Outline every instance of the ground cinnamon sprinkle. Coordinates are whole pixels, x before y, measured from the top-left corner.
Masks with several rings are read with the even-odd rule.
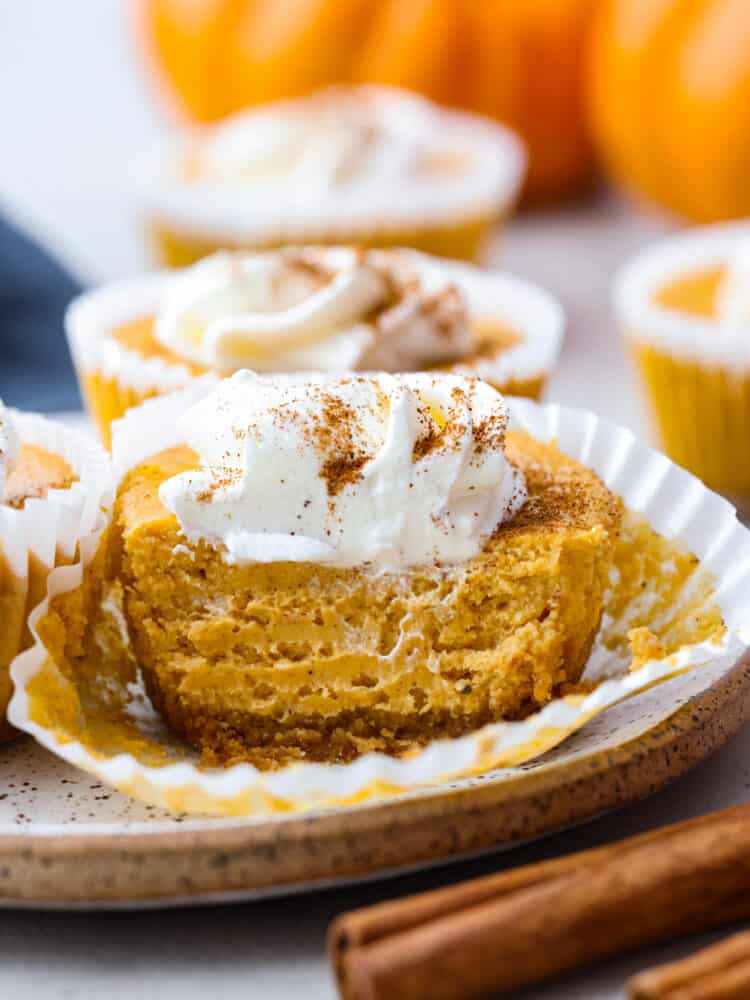
[[[487,418],[474,426],[474,438],[476,451],[480,454],[487,451],[500,451],[504,450],[507,427],[507,418],[500,415],[495,415]]]
[[[335,273],[329,268],[320,263],[314,253],[309,253],[302,249],[289,248],[281,251],[281,257],[284,266],[275,271],[272,276],[274,291],[278,293],[286,280],[290,277],[290,272],[302,275],[310,280],[312,287],[310,293],[323,287],[334,279]]]
[[[368,319],[377,333],[384,332],[382,320],[395,308],[409,297],[419,293],[419,279],[412,272],[400,273],[383,251],[376,255],[371,252],[364,252],[360,264],[369,264],[376,272],[383,282],[385,290],[384,301],[377,309],[373,311]]]
[[[421,460],[433,452],[443,443],[445,428],[439,431],[434,423],[426,432],[415,440],[412,457],[414,462]]]
[[[394,261],[392,251],[375,251],[363,258],[380,276],[387,290],[384,302],[367,318],[376,334],[386,336],[403,323],[402,309],[406,308],[410,310],[409,320],[418,315],[427,320],[438,335],[447,339],[453,336],[458,325],[467,322],[466,306],[462,294],[456,286],[449,286],[439,292],[427,293],[422,288],[421,278],[408,267],[405,261],[398,259],[398,250]]]
[[[362,449],[355,440],[353,429],[356,425],[356,414],[352,407],[333,395],[325,392],[321,394],[321,417],[315,423],[313,431],[317,445],[322,452],[329,455],[321,467],[320,476],[325,482],[329,496],[335,496],[346,486],[360,479],[363,466],[374,457]]]
[[[210,503],[218,490],[228,488],[235,480],[236,477],[227,472],[222,475],[215,474],[207,489],[198,494],[196,498],[199,503]]]
[[[321,462],[318,475],[325,483],[329,498],[336,497],[346,487],[362,479],[364,467],[374,459],[373,446],[357,408],[320,384],[312,382],[306,389],[307,400],[313,404],[302,420],[298,411],[299,400],[295,397],[286,399],[266,411],[279,430],[296,422],[305,447],[313,448],[320,454]],[[451,405],[442,415],[434,409],[429,397],[418,393],[418,430],[412,449],[412,462],[416,464],[437,451],[462,447],[470,422],[475,457],[490,451],[504,451],[508,419],[504,413],[485,416],[480,422],[472,423],[473,390],[478,380],[468,379],[466,388],[456,385],[451,388]],[[195,498],[201,503],[211,503],[216,491],[230,487],[240,472],[230,466],[237,457],[227,452],[222,463],[214,470],[211,483]],[[258,433],[258,426],[251,425],[232,428],[236,441]],[[338,384],[343,387],[354,382],[369,383],[368,377],[355,375],[340,380]],[[383,391],[371,404],[375,411],[387,404]]]
[[[446,338],[452,336],[457,324],[465,320],[466,310],[464,302],[460,292],[455,286],[450,286],[441,293],[435,293],[422,297],[420,301],[420,310],[423,316],[427,318],[432,322],[437,333]]]
[[[371,460],[371,456],[360,454],[362,455],[340,456],[332,457],[325,462],[321,468],[320,476],[325,480],[329,496],[335,496],[346,486],[361,478],[361,470],[366,463]]]

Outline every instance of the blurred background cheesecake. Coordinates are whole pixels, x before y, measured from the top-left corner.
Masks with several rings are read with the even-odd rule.
[[[142,192],[147,222],[158,254],[167,265],[184,266],[220,249],[264,249],[300,243],[372,246],[407,246],[448,257],[472,260],[480,256],[493,229],[513,210],[523,179],[525,160],[523,145],[512,131],[478,116],[444,109],[407,91],[384,87],[339,85],[296,99],[275,102],[239,112],[204,132],[160,149],[144,172]]]
[[[344,374],[353,371],[412,372],[439,369],[479,376],[504,393],[539,398],[554,369],[562,344],[564,313],[557,301],[538,286],[498,271],[487,271],[405,249],[374,250],[307,246],[255,253],[219,252],[182,271],[153,274],[106,284],[77,298],[65,316],[68,335],[83,395],[103,442],[109,447],[111,422],[145,399],[174,391],[200,375],[221,379],[244,367],[267,373],[313,371]]]

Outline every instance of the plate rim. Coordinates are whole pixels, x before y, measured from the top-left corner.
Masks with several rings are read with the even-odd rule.
[[[526,771],[507,779],[490,779],[459,787],[436,787],[421,794],[365,803],[358,806],[190,829],[57,834],[12,833],[0,835],[0,907],[188,905],[329,887],[369,877],[386,877],[482,852],[511,847],[569,827],[651,795],[713,753],[750,720],[750,650],[714,682],[647,731],[613,748],[596,749],[571,761],[557,761],[543,771]],[[405,854],[397,859],[387,845],[390,828],[409,838]],[[173,873],[171,867],[195,862],[196,873]],[[297,871],[301,857],[311,863],[302,878]],[[132,882],[117,877],[118,870],[135,875]]]

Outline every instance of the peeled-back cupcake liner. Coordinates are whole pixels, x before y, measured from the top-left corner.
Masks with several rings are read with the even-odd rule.
[[[161,271],[137,278],[121,280],[82,294],[69,306],[65,323],[74,363],[80,377],[97,374],[117,381],[120,386],[145,394],[170,393],[187,385],[194,377],[188,365],[158,357],[145,358],[139,353],[120,344],[110,336],[118,326],[152,315],[157,311],[166,284],[175,277],[175,271]],[[478,318],[495,320],[522,336],[522,340],[492,358],[481,359],[470,368],[457,365],[455,370],[477,375],[496,385],[548,377],[556,365],[561,349],[565,325],[564,311],[554,297],[535,284],[503,272],[482,270],[454,261],[440,261],[438,265],[464,291],[470,311]],[[415,261],[427,260],[424,255],[413,252]]]
[[[667,604],[652,612],[663,623],[683,616],[708,579],[711,583],[710,601],[719,607],[725,628],[678,647],[662,658],[647,659],[637,666],[605,645],[604,636],[616,628],[624,629],[658,603],[655,592],[641,591],[622,606],[616,619],[606,615],[583,677],[592,686],[560,697],[523,721],[494,723],[461,738],[433,742],[411,757],[401,759],[369,752],[348,765],[299,763],[271,771],[261,771],[246,763],[223,769],[200,769],[196,755],[162,725],[136,693],[131,721],[149,746],[149,760],[124,737],[120,746],[109,731],[107,747],[92,745],[75,726],[75,689],[68,690],[73,710],[60,713],[53,725],[40,724],[37,717],[38,680],[57,672],[41,642],[15,660],[12,671],[17,688],[10,710],[13,723],[36,737],[48,749],[114,787],[147,802],[180,812],[240,816],[348,806],[388,796],[410,794],[479,774],[503,775],[522,763],[533,770],[536,760],[612,705],[648,689],[653,701],[655,685],[690,671],[692,695],[731,669],[750,643],[750,532],[740,525],[730,504],[705,488],[698,480],[637,440],[633,434],[586,411],[511,399],[512,426],[542,441],[556,442],[562,451],[598,473],[611,490],[619,494],[632,516],[643,518],[657,533],[696,555],[700,568]],[[194,384],[184,391],[148,403],[131,413],[115,427],[115,464],[119,476],[154,452],[180,442],[174,420],[211,389],[210,383]],[[665,684],[655,716],[666,717],[677,708],[673,685]],[[72,582],[53,573],[50,593],[69,590]],[[622,587],[613,572],[611,609]],[[45,605],[34,612],[33,625],[46,613]]]

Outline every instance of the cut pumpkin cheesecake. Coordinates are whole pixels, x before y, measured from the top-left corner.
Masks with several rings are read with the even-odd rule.
[[[138,462],[122,478],[109,543],[111,572],[122,582],[127,626],[151,698],[172,728],[201,750],[207,764],[247,760],[265,767],[295,758],[338,762],[372,749],[401,754],[438,737],[457,736],[495,720],[523,718],[579,679],[597,631],[621,514],[621,503],[593,473],[548,445],[507,429],[508,411],[501,395],[477,379],[452,375],[366,376],[263,376],[243,371],[225,381],[179,420],[181,443]],[[147,405],[155,422],[164,399]]]

